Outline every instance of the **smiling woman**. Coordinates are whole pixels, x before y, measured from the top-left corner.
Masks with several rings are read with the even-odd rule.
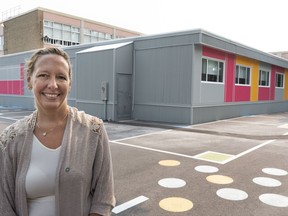
[[[68,106],[67,99],[71,86],[71,66],[68,54],[59,48],[45,48],[35,52],[27,63],[27,80],[29,89],[33,91],[36,109],[31,115],[20,120],[5,129],[0,136],[0,187],[0,211],[12,215],[34,216],[63,215],[81,215],[85,216],[110,215],[113,207],[115,206],[114,185],[111,156],[106,130],[101,119],[87,114],[72,107]]]

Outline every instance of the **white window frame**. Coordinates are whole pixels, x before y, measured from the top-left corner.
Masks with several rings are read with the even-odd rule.
[[[276,75],[275,79],[275,87],[277,88],[284,89],[285,78],[285,74],[284,73],[276,72],[276,73],[275,77]],[[281,86],[276,85],[278,84],[278,77],[279,75],[282,76],[282,86]]]
[[[251,84],[251,67],[246,66],[237,64],[235,70],[235,85],[248,86],[252,85]],[[241,77],[239,75],[240,71],[241,73],[241,68],[245,69],[245,77],[247,78],[245,82],[246,83],[239,83]],[[238,66],[238,70],[237,72],[237,68]],[[247,84],[247,80],[248,78],[248,82]],[[249,73],[247,76],[248,71]]]
[[[201,82],[212,83],[220,84],[224,84],[225,72],[225,62],[218,59],[209,58],[205,57],[203,57],[201,62],[202,62],[201,78]],[[217,73],[217,76],[216,81],[211,80],[211,78],[209,81],[209,75],[214,75],[215,77],[215,74],[211,73],[209,73],[209,61],[212,61],[217,63],[217,67],[216,70],[218,70],[216,73]],[[203,61],[206,61],[206,71],[207,72],[203,73],[204,68],[203,65]],[[221,80],[221,75],[219,73],[220,64],[222,64],[222,78]],[[203,80],[203,75],[205,75],[205,80]]]
[[[259,81],[258,83],[260,87],[270,87],[271,79],[271,72],[268,70],[264,69],[260,69],[259,72],[259,78],[258,82]],[[266,81],[262,79],[264,73],[268,73],[268,85],[267,84],[263,85],[262,82],[262,81]],[[267,76],[267,75],[265,76],[266,78]]]

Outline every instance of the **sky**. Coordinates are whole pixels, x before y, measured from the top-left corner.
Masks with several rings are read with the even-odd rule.
[[[266,52],[288,51],[288,0],[107,0],[21,0],[8,0],[1,2],[0,9],[0,21],[4,19],[9,15],[24,13],[37,7],[41,7],[85,18],[119,27],[128,29],[148,35],[152,35],[198,29],[202,29],[235,42]]]

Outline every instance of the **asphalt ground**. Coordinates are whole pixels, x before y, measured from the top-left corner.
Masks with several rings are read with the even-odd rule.
[[[113,210],[113,215],[126,216],[159,216],[163,215],[222,216],[288,216],[288,113],[279,113],[275,114],[247,116],[195,125],[169,125],[145,122],[128,121],[120,123],[104,122],[109,136],[113,162],[115,185],[115,191],[117,202],[116,206]],[[0,107],[0,131],[13,122],[31,113],[31,111],[14,108]]]

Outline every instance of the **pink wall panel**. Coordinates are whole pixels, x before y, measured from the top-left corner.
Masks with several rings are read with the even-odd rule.
[[[7,94],[20,95],[24,95],[24,78],[25,64],[23,63],[21,63],[19,69],[20,79],[18,80],[10,80],[8,79],[4,80],[0,80],[0,94]]]
[[[7,94],[7,81],[0,81],[0,94]]]
[[[274,100],[275,96],[275,89],[276,75],[276,71],[272,69],[271,73],[271,77],[270,90],[270,100]]]
[[[0,81],[0,94],[5,94],[20,95],[24,95],[24,81],[22,80],[4,80]]]
[[[7,94],[13,94],[13,81],[7,81]]]
[[[226,56],[226,53],[209,47],[205,47],[205,45],[202,50],[203,54],[203,56],[205,56],[218,59],[223,60],[225,60]]]
[[[23,80],[24,80],[24,77],[25,65],[26,64],[22,63],[20,65],[20,79]]]
[[[258,98],[259,102],[261,100],[270,100],[270,88],[268,87],[259,87],[259,94]]]
[[[235,86],[235,100],[236,102],[243,101],[250,101],[250,93],[251,87],[249,86]]]
[[[22,84],[21,86],[21,80],[17,80],[12,82],[13,88],[12,94],[17,95],[21,95],[21,88]]]
[[[231,54],[227,54],[226,62],[225,79],[225,102],[232,102],[234,98],[234,94],[235,90],[234,88],[235,72],[235,65],[236,59],[235,55]]]

